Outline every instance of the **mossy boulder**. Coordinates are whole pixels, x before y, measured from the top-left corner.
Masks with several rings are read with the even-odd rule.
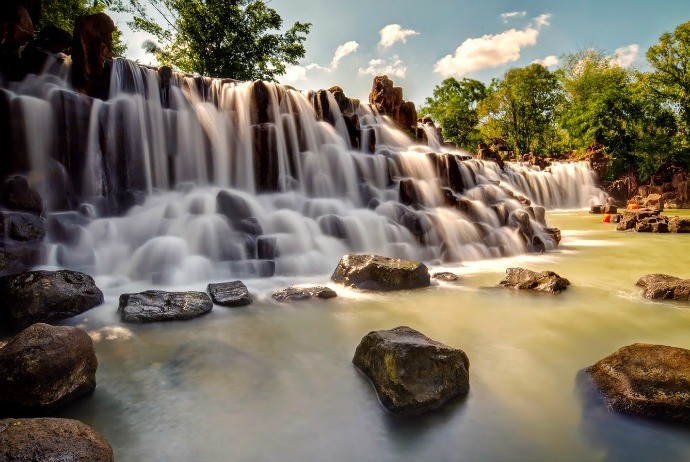
[[[334,282],[360,289],[378,291],[389,291],[421,288],[430,286],[430,275],[427,267],[420,262],[389,258],[376,255],[362,255],[350,254],[342,257],[331,278]]]
[[[690,301],[690,280],[679,278],[664,274],[650,274],[642,277],[637,281],[637,285],[645,288],[644,297],[655,300],[667,300]]]
[[[661,345],[643,344],[638,343],[624,347],[588,368],[587,373],[591,376],[602,395],[607,406],[615,411],[649,418],[686,423],[690,422],[690,350]]]
[[[567,279],[561,277],[553,271],[547,271],[537,272],[521,268],[508,268],[506,271],[506,276],[504,280],[500,282],[500,285],[509,288],[551,293],[558,294],[565,290],[570,283]]]
[[[354,365],[366,375],[372,382],[383,406],[391,412],[400,416],[410,416],[417,415],[439,408],[455,397],[469,393],[469,360],[464,352],[429,338],[417,331],[408,327],[403,326],[392,329],[370,332],[361,341],[356,350],[353,360]]]

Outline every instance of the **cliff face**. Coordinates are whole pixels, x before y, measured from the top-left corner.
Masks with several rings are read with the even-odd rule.
[[[375,77],[369,99],[369,103],[377,110],[380,115],[386,115],[390,117],[401,130],[409,134],[415,134],[417,125],[417,112],[414,103],[409,101],[404,101],[402,87],[395,87],[391,79],[387,75]]]

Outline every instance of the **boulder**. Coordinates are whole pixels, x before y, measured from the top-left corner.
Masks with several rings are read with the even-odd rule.
[[[383,406],[391,412],[400,416],[415,416],[439,408],[452,399],[469,392],[469,361],[467,355],[461,350],[453,348],[425,336],[416,330],[404,326],[392,329],[371,332],[362,339],[356,350],[353,360],[354,365],[371,380]]]
[[[110,70],[112,63],[113,32],[117,29],[112,19],[104,13],[81,16],[76,19],[73,35],[72,56],[72,81],[75,88],[80,92],[96,98],[107,99],[109,95],[110,77]]]
[[[375,255],[362,255],[350,254],[342,257],[331,278],[334,282],[339,283],[359,289],[380,291],[403,290],[426,287],[430,285],[430,278],[428,269],[424,264],[414,261],[408,261]]]
[[[604,206],[602,205],[593,205],[592,207],[591,205],[590,213],[595,214],[600,214],[604,213]]]
[[[37,418],[35,419],[8,419],[0,420],[0,461],[27,462],[43,461],[48,462],[114,462],[112,447],[101,435],[85,424],[76,420],[52,418]]]
[[[98,365],[91,338],[85,331],[74,327],[56,327],[41,323],[35,324],[13,337],[0,351],[0,408],[1,412],[28,414],[48,413],[83,395],[93,392],[96,386],[96,370]]]
[[[31,213],[17,212],[0,212],[0,238],[7,237],[16,241],[24,242],[41,240],[46,236],[45,222],[41,217]]]
[[[221,306],[234,307],[238,307],[250,305],[252,303],[252,299],[246,286],[240,281],[234,281],[225,283],[211,284],[208,285],[208,291],[214,303]]]
[[[2,191],[2,204],[8,209],[13,210],[24,211],[40,215],[43,211],[43,204],[41,196],[37,191],[30,187],[26,178],[22,176],[14,176],[5,181]]]
[[[662,196],[659,194],[649,194],[646,199],[644,205],[648,208],[653,210],[664,211],[664,202]]]
[[[543,230],[556,244],[557,245],[559,244],[562,238],[561,231],[560,229],[552,227],[547,227],[543,228]]]
[[[295,287],[289,287],[276,292],[272,295],[273,299],[282,302],[302,301],[315,298],[322,299],[329,299],[337,297],[337,293],[330,288],[319,286],[314,287],[309,287],[305,288]]]
[[[587,372],[592,378],[602,394],[607,406],[615,411],[649,418],[686,423],[690,422],[690,350],[665,346],[638,343],[624,347],[588,368]]]
[[[611,215],[619,213],[618,212],[618,208],[614,205],[608,204],[603,207],[603,213],[607,214],[611,214]]]
[[[4,303],[0,310],[0,317],[12,330],[20,330],[38,322],[51,322],[75,316],[103,303],[103,292],[96,286],[92,277],[83,273],[66,270],[59,271],[37,271],[27,272],[0,278],[0,298]]]
[[[669,232],[674,233],[690,233],[690,218],[671,217],[668,222],[668,228]]]
[[[40,262],[44,249],[42,245],[30,245],[26,243],[16,243],[6,242],[0,244],[0,278],[5,276],[18,274],[26,271]],[[2,317],[2,309],[0,304],[0,320]]]
[[[457,274],[449,272],[438,272],[440,273],[435,273],[431,276],[433,279],[442,281],[447,282],[458,282],[460,278]]]
[[[527,269],[519,268],[508,268],[506,271],[506,278],[499,284],[507,288],[520,289],[525,289],[542,292],[558,294],[565,290],[570,283],[567,279],[561,277],[554,272],[550,271],[535,272]]]
[[[677,278],[673,276],[662,274],[650,274],[642,277],[637,281],[637,285],[645,288],[644,297],[655,300],[669,300],[690,301],[690,280]]]
[[[151,290],[140,293],[132,294],[124,294],[120,296],[118,309],[122,322],[133,323],[141,323],[166,321],[187,320],[209,313],[213,307],[213,303],[207,294],[200,292],[169,292]]]

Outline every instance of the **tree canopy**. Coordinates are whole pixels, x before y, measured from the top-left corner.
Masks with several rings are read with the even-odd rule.
[[[280,32],[283,22],[279,14],[262,0],[129,0],[129,5],[123,8],[134,15],[130,25],[133,29],[146,32],[155,37],[155,41],[146,41],[145,48],[162,64],[167,64],[187,72],[193,72],[212,77],[227,77],[243,80],[263,79],[272,80],[284,73],[287,65],[296,64],[305,54],[304,42],[310,29],[310,23],[295,22],[286,32]]]

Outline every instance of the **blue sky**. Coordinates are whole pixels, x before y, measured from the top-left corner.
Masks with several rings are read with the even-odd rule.
[[[470,77],[487,82],[513,67],[525,66],[539,59],[552,65],[561,54],[592,47],[614,54],[617,50],[622,63],[646,69],[645,52],[665,32],[690,19],[690,0],[485,0],[481,1],[453,0],[272,0],[269,5],[279,12],[288,26],[295,21],[311,22],[313,26],[306,43],[307,55],[282,81],[301,89],[317,89],[340,85],[348,96],[366,100],[374,74],[385,72],[405,90],[405,98],[420,105],[445,76]],[[128,57],[147,63],[152,60],[139,48],[144,36],[125,31],[125,40],[130,44]]]

